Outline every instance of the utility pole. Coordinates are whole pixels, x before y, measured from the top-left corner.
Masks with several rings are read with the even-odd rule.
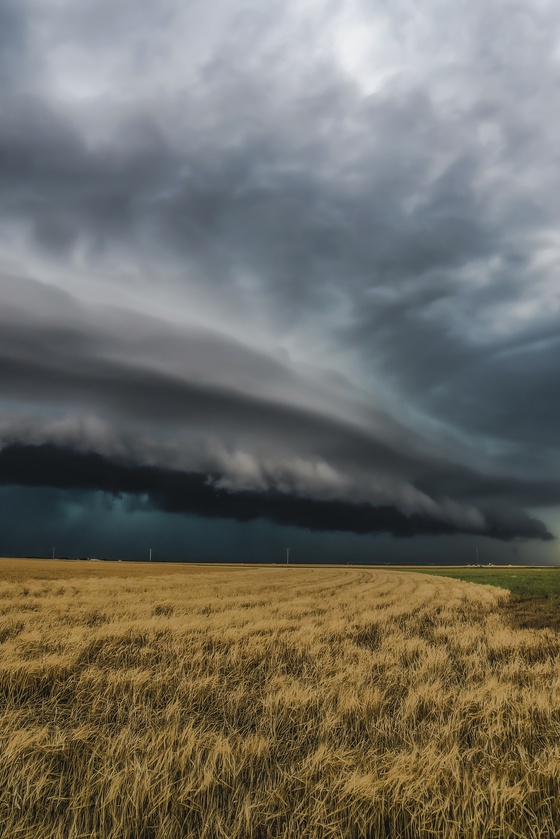
[[[152,562],[152,550],[150,547],[149,552],[149,561]]]
[[[289,559],[290,549],[288,546],[286,549],[286,564],[289,565]]]

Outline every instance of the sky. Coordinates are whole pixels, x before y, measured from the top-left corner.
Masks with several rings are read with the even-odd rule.
[[[0,0],[0,554],[98,556],[179,560],[283,562],[290,546],[292,561],[452,563],[484,562],[557,564],[560,527],[560,156],[560,8],[553,2],[406,0],[271,0],[267,3],[221,0]]]

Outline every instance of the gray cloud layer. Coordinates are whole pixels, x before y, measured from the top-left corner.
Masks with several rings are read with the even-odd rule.
[[[559,13],[552,4],[465,4],[452,10],[435,1],[416,9],[346,1],[334,12],[329,3],[271,4],[264,11],[222,0],[210,14],[202,4],[132,2],[0,2],[0,433],[3,444],[51,442],[151,466],[212,474],[228,490],[284,493],[319,500],[392,505],[405,514],[420,513],[468,532],[484,532],[498,509],[514,534],[525,516],[516,509],[559,504],[558,398],[559,333],[557,142]]]
[[[279,493],[321,501],[391,507],[408,516],[419,515],[462,532],[497,532],[506,536],[524,535],[549,536],[539,522],[516,512],[499,513],[500,528],[496,529],[496,512],[477,508],[467,497],[457,501],[441,489],[451,479],[463,487],[471,480],[470,495],[488,494],[488,478],[447,457],[386,413],[371,408],[356,389],[306,375],[289,365],[220,335],[197,328],[174,330],[157,320],[104,306],[96,310],[79,305],[70,295],[20,279],[0,279],[5,305],[0,320],[0,372],[4,397],[14,402],[0,422],[0,442],[3,446],[51,444],[80,453],[94,452],[130,465],[205,474],[217,488],[231,492]],[[29,299],[43,303],[32,319],[26,309]],[[34,448],[27,449],[26,460],[31,459]],[[38,469],[43,483],[46,470]]]

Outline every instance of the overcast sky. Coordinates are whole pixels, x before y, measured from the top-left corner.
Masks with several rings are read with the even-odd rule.
[[[314,0],[250,3],[239,0],[0,0],[0,553],[57,553],[138,557],[153,543],[162,557],[280,559],[289,541],[304,560],[472,562],[477,544],[488,561],[557,562],[560,527],[560,149],[560,7],[544,2]]]

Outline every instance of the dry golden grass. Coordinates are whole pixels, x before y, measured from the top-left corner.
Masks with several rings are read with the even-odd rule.
[[[450,579],[384,570],[339,568],[201,567],[0,560],[0,836],[14,839],[184,839],[347,838],[531,839],[560,836],[560,638],[551,630],[513,630],[504,624],[496,607],[505,592]]]

